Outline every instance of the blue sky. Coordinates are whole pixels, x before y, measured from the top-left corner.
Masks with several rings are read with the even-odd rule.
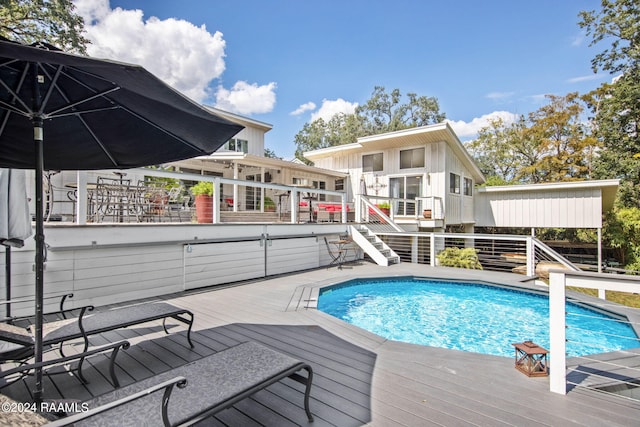
[[[599,9],[600,2],[595,0],[478,1],[362,0],[323,1],[283,0],[259,1],[244,0],[222,1],[188,0],[73,0],[86,21],[89,38],[93,41],[91,55],[139,63],[197,101],[229,110],[273,125],[273,130],[266,134],[266,146],[284,158],[290,158],[295,150],[294,137],[307,120],[349,110],[369,99],[375,85],[435,97],[462,140],[470,139],[490,117],[500,116],[506,119],[533,111],[543,105],[545,94],[563,95],[575,91],[584,93],[611,79],[608,74],[594,75],[589,61],[606,46],[591,47],[577,24],[579,10]]]

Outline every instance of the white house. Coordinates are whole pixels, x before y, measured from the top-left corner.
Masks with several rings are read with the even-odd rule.
[[[317,167],[349,173],[349,199],[364,193],[371,199],[388,199],[391,203],[391,217],[407,231],[423,230],[441,231],[452,226],[470,232],[477,226],[539,228],[537,227],[602,228],[602,213],[613,207],[618,180],[572,182],[498,187],[478,187],[486,180],[449,124],[441,123],[427,126],[360,138],[355,143],[316,150],[304,153]],[[433,212],[428,220],[422,217],[423,208]]]
[[[216,152],[209,156],[204,156],[172,163],[179,171],[249,181],[288,185],[329,190],[340,190],[344,185],[344,181],[348,173],[336,170],[329,170],[309,166],[303,163],[265,157],[264,135],[272,129],[272,125],[211,107],[206,107],[216,114],[236,123],[242,124],[245,128],[237,134]],[[261,195],[237,186],[225,184],[221,196],[223,200],[234,201],[229,208],[246,211],[260,210]],[[266,196],[273,198],[278,192],[268,192]],[[282,203],[288,205],[288,200]],[[326,200],[336,202],[339,200]]]
[[[472,228],[475,222],[474,211],[474,185],[485,183],[485,178],[447,122],[433,125],[359,138],[355,143],[321,149],[304,153],[318,167],[349,173],[350,183],[349,190],[351,195],[364,194],[373,199],[390,199],[395,220],[408,229],[424,226],[433,229],[442,229],[453,224]],[[428,224],[417,220],[424,209],[432,209],[433,215]]]

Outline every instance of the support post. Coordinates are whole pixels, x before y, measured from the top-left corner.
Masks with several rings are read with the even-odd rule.
[[[526,242],[526,275],[530,277],[535,276],[535,251],[534,246],[533,237],[527,237]]]
[[[87,183],[87,175],[86,171],[77,171],[76,178],[76,201],[75,208],[76,224],[81,225],[86,225],[87,221],[87,202],[88,198]],[[94,203],[94,200],[91,200],[91,203]]]
[[[549,302],[550,316],[549,320],[550,328],[549,334],[550,338],[550,391],[556,393],[566,395],[566,342],[565,289],[565,274],[561,272],[550,272],[549,277]]]
[[[219,178],[214,178],[213,183],[212,211],[212,223],[216,224],[220,223],[221,199],[222,190],[222,186]],[[234,208],[236,204],[234,197]]]

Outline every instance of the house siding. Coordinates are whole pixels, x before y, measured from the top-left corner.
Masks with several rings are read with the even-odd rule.
[[[477,226],[518,227],[598,228],[602,226],[602,194],[600,188],[588,188],[586,189],[565,189],[553,191],[546,189],[523,191],[519,190],[500,192],[478,192],[476,196],[476,206],[475,213]]]

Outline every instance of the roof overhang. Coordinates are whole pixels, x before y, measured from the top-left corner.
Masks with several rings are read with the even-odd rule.
[[[273,128],[273,125],[253,119],[235,114],[209,106],[205,105],[203,107],[208,110],[219,116],[223,117],[230,121],[249,127],[257,128],[265,132],[265,133],[269,131]]]
[[[467,151],[447,121],[436,124],[358,138],[357,142],[305,152],[304,156],[312,161],[350,152],[365,152],[393,148],[411,147],[444,141],[462,161],[471,173],[476,183],[486,182],[484,176]]]
[[[295,170],[311,173],[319,174],[341,178],[348,177],[348,173],[320,168],[301,163],[288,161],[275,158],[266,157],[236,152],[217,152],[209,156],[201,156],[196,158],[197,160],[218,162],[231,163],[237,162],[248,166]]]

